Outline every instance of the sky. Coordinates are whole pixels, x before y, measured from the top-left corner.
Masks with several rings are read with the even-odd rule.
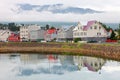
[[[41,21],[58,22],[76,22],[80,21],[81,22],[85,22],[91,20],[95,20],[100,21],[106,23],[120,23],[120,1],[118,0],[117,1],[113,0],[97,0],[93,1],[89,0],[54,0],[0,0],[0,21],[11,22],[16,22],[33,21],[38,21],[43,22]]]

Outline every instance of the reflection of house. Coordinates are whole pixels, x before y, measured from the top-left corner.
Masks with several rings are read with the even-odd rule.
[[[75,27],[71,26],[73,27],[70,27],[66,26],[68,27],[63,27],[58,30],[57,39],[59,41],[72,41],[73,39],[73,28]]]
[[[75,66],[76,64],[79,68],[79,70],[83,67],[84,67],[83,57],[79,56],[74,56],[74,60]]]
[[[87,25],[85,26],[81,25],[79,21],[78,25],[73,29],[73,38],[80,38],[84,41],[105,41],[107,37],[107,31],[105,29],[99,22],[95,21],[88,21]]]
[[[44,34],[45,30],[41,29],[37,30],[34,30],[30,31],[30,41],[39,41],[44,40]]]
[[[100,69],[102,69],[100,68],[104,65],[105,61],[103,59],[95,58],[88,57],[84,58],[84,66],[88,68],[89,70],[94,71],[98,71]]]
[[[21,53],[20,58],[22,62],[27,64],[31,63],[35,64],[33,63],[38,63],[44,61],[50,62],[53,61],[51,62],[57,61],[58,57],[55,55],[47,55],[33,54],[22,54]]]
[[[0,41],[6,42],[8,38],[11,34],[11,31],[9,30],[0,30]]]
[[[66,64],[74,65],[73,56],[59,56],[60,61],[62,65],[68,65]]]
[[[60,62],[62,64],[61,67],[62,68],[67,71],[77,71],[78,70],[78,66],[76,65],[75,65],[74,61],[73,56],[68,56],[62,55],[64,56],[59,56]]]
[[[105,64],[105,60],[98,58],[88,57],[84,57],[76,56],[74,59],[75,62],[78,63],[79,68],[81,69],[83,67],[87,67],[89,69],[87,70],[94,71],[99,71],[97,70],[101,69],[101,67]]]
[[[10,33],[12,34],[8,37],[8,41],[13,42],[19,42],[20,40],[20,35],[17,33]]]
[[[56,39],[57,35],[57,30],[55,29],[49,29],[45,31],[44,37],[45,41],[51,41]]]
[[[26,64],[32,63],[35,64],[33,63],[38,63],[42,60],[47,58],[47,56],[45,55],[41,55],[37,54],[39,55],[35,54],[21,54],[20,57],[21,61]]]
[[[29,41],[30,37],[30,31],[35,30],[41,29],[40,28],[40,26],[36,25],[23,25],[25,26],[21,26],[20,29],[20,37],[21,41]]]

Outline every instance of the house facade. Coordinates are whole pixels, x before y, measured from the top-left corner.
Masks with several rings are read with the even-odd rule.
[[[20,37],[19,33],[10,33],[12,34],[8,37],[8,41],[11,42],[20,42]]]
[[[55,29],[49,29],[45,31],[44,38],[45,41],[51,41],[56,39],[57,37],[57,30]]]
[[[72,41],[73,39],[73,31],[74,27],[73,26],[71,27],[63,27],[58,30],[57,35],[57,40],[60,41]]]
[[[34,42],[44,40],[44,36],[45,30],[41,29],[37,30],[34,30],[30,31],[30,41],[36,41]]]
[[[8,30],[0,30],[0,41],[6,42],[7,41],[9,36],[11,35],[11,31],[7,29]]]
[[[39,30],[40,28],[40,26],[36,25],[23,25],[25,26],[21,26],[20,29],[20,41],[29,41],[30,39],[30,31],[35,30]]]
[[[88,21],[87,25],[83,26],[84,25],[81,25],[80,21],[78,24],[73,30],[73,38],[81,38],[81,40],[86,41],[99,41],[103,42],[106,41],[108,34],[107,36],[107,31],[105,29],[99,22],[95,21]]]

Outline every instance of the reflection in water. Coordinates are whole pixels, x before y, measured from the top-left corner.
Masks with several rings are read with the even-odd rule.
[[[82,67],[87,67],[89,69],[87,70],[94,71],[95,71],[95,72],[101,69],[101,68],[105,63],[106,61],[104,59],[96,58],[86,57],[82,56],[84,57],[76,56],[75,55],[74,59],[76,63],[76,65],[77,63],[80,70]]]
[[[70,79],[66,76],[64,75],[75,73],[69,77],[73,76],[74,78],[76,76],[76,80],[78,77],[78,80],[79,80],[79,77],[77,75],[81,75],[82,72],[84,74],[80,77],[87,80],[87,78],[83,76],[85,73],[87,77],[87,73],[88,74],[92,76],[93,72],[98,73],[96,74],[101,74],[101,75],[107,72],[108,68],[106,68],[106,66],[110,68],[108,69],[112,69],[113,67],[112,68],[110,67],[114,62],[110,62],[100,58],[89,57],[81,56],[74,56],[68,55],[70,56],[64,55],[48,55],[32,54],[17,54],[13,55],[7,54],[1,54],[0,57],[0,66],[1,64],[4,68],[4,65],[6,65],[6,69],[7,68],[9,69],[8,72],[13,74],[14,72],[14,79],[15,77],[19,78],[24,76],[25,77],[30,76],[28,77],[35,75],[39,75],[39,78],[41,74],[42,76],[49,75],[54,75],[54,78],[56,79],[58,78],[55,78],[56,75],[62,76],[68,80]],[[120,66],[119,62],[115,62],[117,65],[118,71],[120,74]],[[11,68],[9,67],[7,67],[8,65],[8,64],[12,66]],[[44,77],[43,79],[49,80],[48,78]],[[93,77],[93,78],[89,80],[91,80],[96,78],[97,77]],[[3,80],[1,77],[0,75],[0,80]],[[101,79],[104,80],[109,78],[104,78],[106,79]],[[10,79],[3,79],[5,80],[9,80]],[[23,80],[27,80],[25,79],[20,79]],[[29,80],[34,80],[32,79],[31,79]],[[117,79],[115,80],[120,80],[118,79]],[[15,80],[13,79],[12,79],[11,80]],[[114,67],[116,67],[115,65]],[[2,71],[1,69],[0,71]],[[89,74],[88,72],[89,70]],[[110,79],[112,80],[112,78]]]

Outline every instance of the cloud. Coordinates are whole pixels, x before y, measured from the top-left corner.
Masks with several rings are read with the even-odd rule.
[[[38,5],[24,4],[18,4],[19,8],[19,12],[27,11],[36,10],[38,12],[44,12],[45,11],[50,12],[54,14],[60,13],[61,14],[73,13],[76,14],[87,14],[88,13],[89,14],[96,13],[100,13],[103,11],[97,11],[89,8],[85,8],[73,7],[66,7],[62,4],[58,4],[48,5],[44,5],[40,6],[42,5]]]
[[[83,0],[37,0],[39,1],[33,0],[1,0],[0,3],[0,21],[11,22],[16,22],[33,21],[60,21],[65,22],[63,21],[70,22],[79,22],[77,21],[83,22],[87,22],[89,20],[96,20],[107,23],[120,23],[120,18],[117,17],[120,17],[120,1],[108,0],[98,0],[94,1],[88,0],[81,1]],[[87,10],[89,12],[86,12],[87,7],[88,8],[91,10],[100,11],[105,11],[101,13],[95,13],[97,12],[91,13]],[[79,10],[81,8],[87,13],[80,13]],[[44,6],[45,5],[49,6],[49,8],[45,8],[45,7],[42,9],[40,8]],[[53,8],[52,7],[53,5],[57,5],[55,4],[60,4]],[[28,5],[25,5],[26,4]],[[21,6],[23,7],[20,7]]]

